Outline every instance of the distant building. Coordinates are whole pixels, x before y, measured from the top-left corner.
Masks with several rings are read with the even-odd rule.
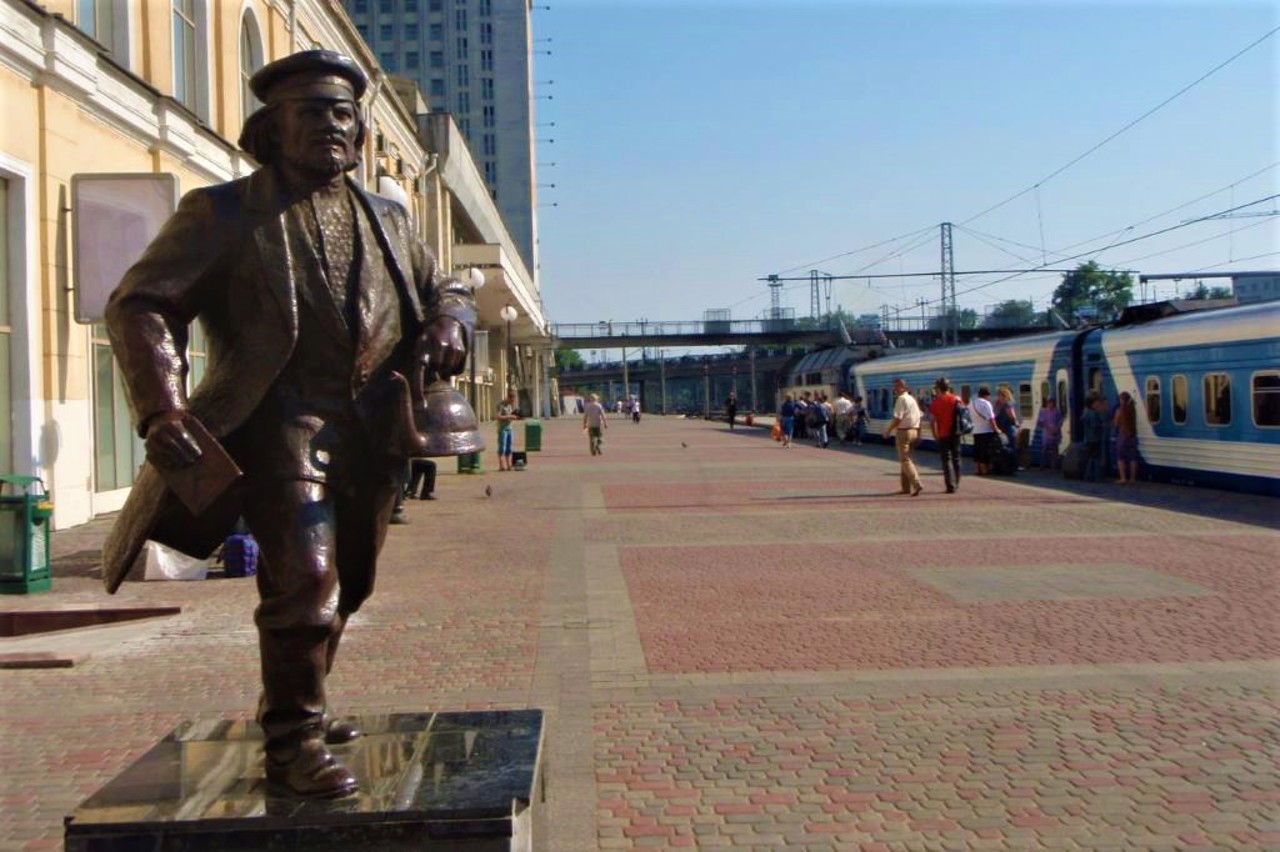
[[[357,29],[387,71],[416,81],[433,111],[453,114],[528,270],[537,278],[537,227],[530,0],[342,0]]]
[[[1280,273],[1273,275],[1257,275],[1234,277],[1232,281],[1234,293],[1237,299],[1241,304],[1275,300],[1280,299]]]

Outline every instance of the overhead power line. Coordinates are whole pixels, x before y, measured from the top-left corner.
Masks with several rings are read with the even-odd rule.
[[[1028,187],[970,217],[958,224],[963,225],[978,219],[1035,190],[1048,181],[1064,172],[1189,91],[1238,59],[1280,31],[1280,27],[1276,27],[1265,34],[1152,108],[1123,126],[1082,153]]]
[[[781,275],[803,269],[809,269],[822,264],[845,257],[861,253],[869,250],[900,241],[913,238],[923,233],[932,231],[936,226],[930,225],[924,228],[866,246],[802,264],[781,270],[777,274]]]
[[[1164,228],[1147,234],[1116,242],[1100,250],[1082,252],[1073,256],[1059,258],[1055,263],[1065,261],[1076,260],[1121,246],[1135,243],[1220,217],[1220,216],[1280,198],[1280,194],[1273,194],[1244,204],[1235,206],[1221,211]],[[972,293],[1007,281],[1027,273],[1018,271],[996,280],[971,287],[958,293],[957,296]],[[1044,271],[1048,264],[1041,267],[1029,271]],[[929,300],[924,304],[932,304],[940,300]]]

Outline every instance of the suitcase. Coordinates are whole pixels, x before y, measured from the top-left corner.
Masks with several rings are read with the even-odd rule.
[[[996,454],[991,467],[992,474],[1000,476],[1015,476],[1018,468],[1016,453],[1012,450],[1002,446]]]

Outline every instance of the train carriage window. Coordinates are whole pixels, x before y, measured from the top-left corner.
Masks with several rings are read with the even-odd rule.
[[[1180,425],[1187,423],[1187,412],[1189,401],[1189,390],[1186,375],[1174,375],[1172,383],[1172,410],[1173,422]]]
[[[1158,377],[1147,377],[1145,384],[1145,397],[1147,418],[1150,424],[1154,425],[1160,423],[1162,411],[1160,381]]]
[[[1032,416],[1034,407],[1032,395],[1032,386],[1028,383],[1019,384],[1018,396],[1019,414],[1019,419],[1026,419]]]
[[[1091,367],[1089,371],[1089,389],[1092,394],[1101,394],[1103,390],[1103,383],[1102,370],[1097,367]]]
[[[1228,425],[1231,421],[1231,407],[1230,378],[1228,374],[1222,373],[1209,373],[1204,376],[1203,386],[1204,398],[1204,410],[1205,422],[1210,425]]]
[[[1261,427],[1280,427],[1280,371],[1257,372],[1252,376],[1251,403],[1255,425]]]

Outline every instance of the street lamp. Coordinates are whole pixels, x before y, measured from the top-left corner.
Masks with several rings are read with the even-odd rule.
[[[499,316],[506,322],[506,347],[508,354],[508,360],[506,374],[506,380],[507,392],[509,393],[514,389],[511,378],[512,369],[511,368],[514,361],[514,351],[512,347],[512,340],[511,323],[517,318],[518,314],[517,310],[512,305],[508,304],[501,309]]]
[[[476,340],[471,340],[470,365],[469,400],[473,411],[478,411],[476,363]],[[475,267],[470,267],[459,277],[469,285],[473,301],[477,291],[485,285],[485,277],[482,271]]]

